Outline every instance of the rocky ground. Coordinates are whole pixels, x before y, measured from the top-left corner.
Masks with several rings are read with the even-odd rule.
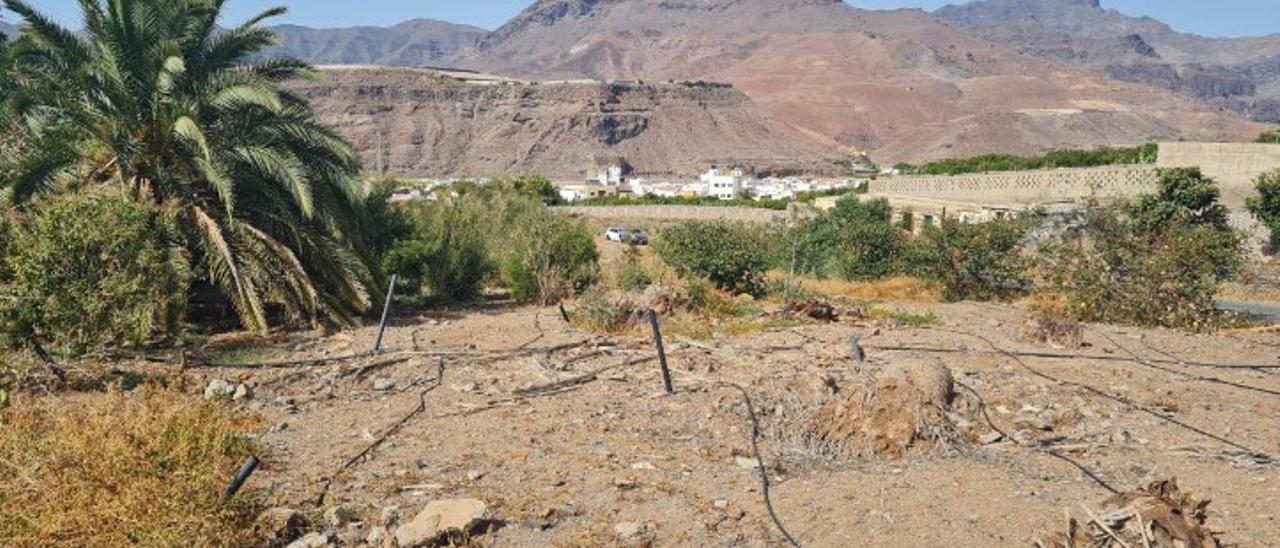
[[[939,326],[917,328],[845,314],[838,322],[700,341],[666,341],[676,394],[666,396],[648,337],[599,335],[570,328],[557,310],[500,306],[452,314],[399,317],[387,331],[384,354],[325,363],[273,368],[190,368],[210,390],[265,418],[261,441],[270,452],[248,486],[263,489],[280,509],[263,520],[263,528],[293,529],[280,543],[305,535],[299,545],[414,545],[441,540],[449,528],[469,530],[451,541],[486,546],[781,546],[787,543],[767,511],[752,443],[752,421],[736,384],[746,389],[761,427],[759,449],[769,481],[770,502],[787,531],[803,546],[1024,546],[1067,529],[1067,510],[1082,520],[1110,494],[1105,484],[1123,491],[1175,476],[1182,488],[1214,501],[1207,508],[1208,524],[1227,544],[1274,547],[1280,538],[1280,468],[1266,457],[1280,455],[1280,369],[1197,366],[1280,364],[1280,339],[1273,335],[1191,335],[1169,331],[1087,326],[1082,349],[1028,343],[1023,312],[1013,306],[902,304],[906,309],[937,314]],[[279,341],[292,358],[339,357],[369,349],[375,334],[371,328],[332,337]],[[914,369],[903,364],[946,365],[955,385],[936,397],[898,387],[920,386]],[[916,408],[898,415],[891,394],[910,394]],[[857,364],[848,338],[857,336],[867,361]],[[1039,353],[1015,358],[992,349]],[[1085,355],[1069,359],[1044,354]]]

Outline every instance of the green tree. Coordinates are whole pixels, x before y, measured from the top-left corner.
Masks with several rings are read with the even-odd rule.
[[[1159,188],[1156,193],[1142,196],[1129,207],[1127,213],[1139,229],[1154,230],[1174,224],[1194,226],[1207,226],[1220,231],[1230,231],[1228,209],[1219,202],[1220,192],[1216,182],[1202,174],[1199,168],[1173,168],[1159,170]]]
[[[1270,231],[1270,242],[1273,247],[1280,243],[1280,169],[1268,173],[1264,173],[1257,178],[1255,184],[1258,195],[1247,199],[1246,206],[1252,215]]]
[[[4,198],[15,206],[51,191],[106,185],[119,186],[132,200],[162,204],[178,211],[184,240],[199,274],[227,294],[246,328],[260,330],[268,327],[267,302],[279,304],[290,318],[352,324],[369,307],[369,268],[354,246],[359,239],[363,187],[357,176],[359,163],[349,144],[318,122],[305,101],[280,87],[281,82],[311,74],[305,62],[278,58],[251,64],[248,59],[276,41],[274,33],[260,23],[285,12],[284,7],[268,10],[235,27],[219,28],[225,0],[80,0],[84,31],[71,31],[22,0],[4,0],[4,6],[24,19],[24,38],[15,44],[17,86],[10,97],[30,145],[21,153],[0,161]]]
[[[1273,131],[1261,134],[1256,140],[1257,143],[1272,144],[1280,144],[1280,129],[1278,129]]]

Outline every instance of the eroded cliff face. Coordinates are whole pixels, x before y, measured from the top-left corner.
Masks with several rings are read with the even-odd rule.
[[[472,177],[537,173],[563,180],[579,180],[600,156],[623,156],[637,174],[656,176],[697,173],[712,164],[738,161],[766,168],[831,168],[824,160],[838,153],[765,117],[745,95],[728,85],[697,83],[505,82],[467,82],[422,69],[360,69],[326,70],[318,81],[295,84],[295,90],[312,102],[320,116],[353,142],[370,172],[419,177]]]

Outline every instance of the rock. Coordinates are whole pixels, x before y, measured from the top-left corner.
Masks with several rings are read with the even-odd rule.
[[[756,459],[752,458],[742,457],[736,457],[735,461],[738,466],[745,469],[759,469],[759,463]]]
[[[652,470],[656,470],[656,467],[650,462],[644,461],[646,462],[641,462],[633,463],[630,467],[634,470],[643,470],[647,471]]]
[[[373,389],[376,391],[388,391],[394,389],[396,385],[396,381],[394,379],[386,378],[376,378],[373,383]]]
[[[323,516],[325,524],[329,527],[334,529],[338,529],[351,522],[357,519],[356,514],[348,508],[340,505],[329,509],[325,511]]]
[[[306,519],[299,511],[285,507],[275,507],[262,512],[255,521],[254,529],[258,537],[272,544],[281,545],[298,538],[307,527]]]
[[[204,392],[204,396],[206,400],[210,400],[222,397],[229,398],[235,394],[236,390],[236,386],[227,381],[220,379],[213,379],[207,386]]]
[[[232,397],[232,401],[240,401],[252,398],[252,390],[245,384],[241,384],[236,387]]]
[[[1000,433],[994,431],[982,436],[979,440],[983,445],[989,445],[997,443],[1003,440],[1004,436]]]
[[[632,479],[626,478],[615,478],[613,481],[613,485],[617,488],[621,490],[627,490],[634,489],[638,487],[638,483]]]
[[[714,507],[721,510],[726,509],[729,505],[729,501],[724,499],[719,499],[714,501]]]
[[[324,548],[328,546],[330,542],[327,535],[316,532],[308,534],[286,546],[289,548]]]
[[[466,476],[469,481],[477,481],[485,476],[485,472],[477,470],[472,470],[467,472]]]
[[[617,536],[621,539],[629,539],[634,538],[644,533],[646,529],[645,524],[636,522],[621,522],[615,525],[614,530]]]
[[[451,389],[455,391],[465,393],[469,393],[476,392],[479,388],[478,384],[472,381],[468,381],[463,383],[451,385]]]
[[[385,527],[389,527],[394,525],[399,521],[400,515],[400,507],[393,505],[382,508],[378,524]]]
[[[379,548],[385,544],[391,538],[386,527],[376,526],[371,529],[364,540],[365,544],[374,548]]]
[[[450,499],[432,501],[408,523],[398,527],[395,537],[401,548],[417,547],[436,542],[454,534],[464,534],[473,532],[484,523],[487,506],[481,501],[473,499]]]
[[[338,543],[343,546],[358,546],[366,542],[366,525],[362,522],[354,522],[349,524],[337,534]]]

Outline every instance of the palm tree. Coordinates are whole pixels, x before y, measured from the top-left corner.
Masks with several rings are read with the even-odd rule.
[[[274,59],[252,63],[247,60],[277,40],[273,32],[259,24],[286,11],[273,8],[229,30],[217,27],[225,0],[79,0],[84,20],[83,33],[64,28],[22,0],[2,0],[5,6],[25,20],[24,37],[13,45],[15,91],[9,99],[31,146],[0,166],[5,199],[18,208],[39,193],[113,184],[135,199],[179,209],[188,233],[186,244],[202,275],[229,297],[246,329],[268,328],[266,303],[278,303],[292,318],[352,324],[369,307],[369,270],[351,243],[359,241],[357,220],[364,200],[357,158],[348,143],[318,121],[304,100],[279,87],[283,81],[311,75],[309,65],[293,59]]]

